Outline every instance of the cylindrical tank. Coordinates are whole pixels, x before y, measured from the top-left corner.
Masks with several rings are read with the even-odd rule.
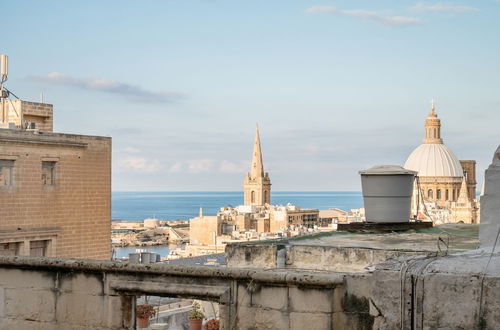
[[[140,260],[140,254],[138,253],[129,253],[129,263],[131,263],[138,264]]]
[[[149,252],[142,252],[140,253],[141,259],[141,263],[143,264],[147,264],[151,263],[151,253]]]
[[[360,171],[361,177],[366,220],[367,222],[384,223],[408,222],[410,217],[411,197],[412,197],[414,177],[416,176],[417,172],[409,170],[397,165],[379,165],[364,171]]]

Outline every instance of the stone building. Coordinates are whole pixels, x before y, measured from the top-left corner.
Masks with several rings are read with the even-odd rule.
[[[263,234],[287,234],[291,231],[297,234],[300,229],[308,230],[320,225],[319,218],[319,209],[303,209],[295,205],[270,205],[271,185],[269,174],[264,172],[259,130],[257,127],[255,137],[251,168],[250,172],[245,176],[243,188],[244,192],[244,204],[236,207],[222,207],[215,216],[205,216],[201,209],[198,217],[190,219],[190,245],[195,245],[210,246],[215,246],[224,242],[242,238],[257,239]]]
[[[4,99],[2,103],[0,130],[0,255],[53,256],[69,258],[110,259],[111,253],[110,240],[111,192],[111,138],[57,133],[53,133],[53,106],[49,104]]]
[[[259,130],[257,126],[252,158],[251,171],[244,177],[244,205],[261,205],[270,204],[271,198],[271,183],[268,172],[264,173]]]
[[[449,222],[477,222],[476,183],[476,162],[472,160],[459,160],[454,154],[443,142],[441,135],[441,121],[438,117],[433,103],[425,123],[425,132],[423,143],[412,152],[405,162],[404,167],[418,172],[418,180],[415,187],[413,199],[412,213],[416,216],[418,212],[422,210],[424,202],[432,202],[435,207],[449,211]]]

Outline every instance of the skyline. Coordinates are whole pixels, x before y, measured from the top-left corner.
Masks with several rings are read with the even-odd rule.
[[[42,91],[46,102],[54,104],[55,132],[113,136],[113,191],[238,191],[242,189],[244,173],[249,172],[255,123],[260,125],[265,171],[270,173],[274,191],[361,191],[358,171],[380,164],[402,164],[423,138],[423,124],[430,107],[430,100],[435,98],[437,112],[442,121],[444,143],[452,149],[458,158],[477,160],[478,191],[499,137],[495,123],[500,120],[499,72],[500,44],[496,32],[500,26],[500,1],[421,2],[417,1],[383,1],[376,4],[365,1],[288,1],[241,3],[226,1],[119,1],[78,3],[22,1],[4,4],[6,26],[15,26],[4,38],[0,52],[10,56],[10,75],[6,86],[24,100],[37,101]]]

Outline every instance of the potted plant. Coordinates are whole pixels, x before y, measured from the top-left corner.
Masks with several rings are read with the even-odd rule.
[[[220,321],[217,319],[209,319],[211,320],[207,321],[205,325],[206,329],[207,330],[219,330],[220,326]]]
[[[147,328],[149,325],[149,319],[156,314],[156,311],[152,305],[144,304],[142,305],[137,305],[136,309],[137,325],[138,328]]]
[[[201,310],[201,306],[198,302],[194,302],[192,306],[193,308],[189,313],[188,317],[189,319],[189,330],[201,330],[203,318],[206,316],[204,314]]]

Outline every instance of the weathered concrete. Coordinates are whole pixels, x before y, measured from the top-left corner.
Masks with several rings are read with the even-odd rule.
[[[238,268],[261,268],[270,269],[274,268],[301,269],[341,272],[363,272],[370,267],[388,260],[404,257],[425,256],[434,256],[475,249],[479,246],[478,233],[479,225],[449,224],[427,229],[397,233],[332,232],[293,238],[268,241],[233,243],[226,245],[226,254],[228,266]]]
[[[474,253],[440,257],[410,257],[377,265],[372,272],[356,273],[319,272],[278,269],[264,269],[174,266],[162,264],[140,265],[109,262],[43,258],[11,257],[0,257],[0,329],[133,329],[134,319],[135,295],[154,295],[217,301],[220,305],[222,329],[411,329],[496,329],[500,321],[500,255]]]
[[[495,243],[496,243],[495,252],[500,251],[500,238],[498,238],[500,231],[500,149],[500,145],[494,154],[492,162],[485,173],[484,194],[481,198],[481,223],[480,234],[481,248],[490,251],[492,250]]]

